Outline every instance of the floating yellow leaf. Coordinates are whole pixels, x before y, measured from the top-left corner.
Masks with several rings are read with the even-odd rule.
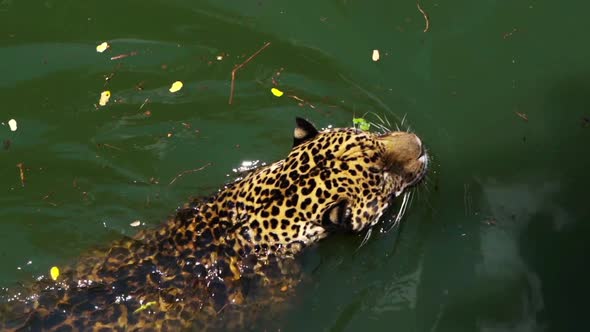
[[[58,267],[54,266],[50,268],[50,275],[53,280],[57,280],[57,279],[59,276],[60,272]]]
[[[109,90],[107,90],[102,92],[100,97],[99,104],[101,106],[105,106],[108,102],[110,98],[111,94]]]
[[[96,51],[100,53],[101,53],[108,49],[111,46],[106,42],[104,42],[96,46]]]
[[[11,131],[16,131],[17,129],[17,123],[15,119],[10,119],[8,122],[8,124],[10,128]]]
[[[379,61],[380,57],[380,55],[379,50],[375,49],[374,51],[373,49],[372,56],[372,60],[376,62],[377,61]]]
[[[271,92],[274,96],[279,97],[280,97],[284,94],[283,91],[280,90],[276,88],[271,88]]]
[[[177,81],[173,83],[169,90],[172,93],[174,93],[182,89],[183,85],[184,84],[180,81]]]
[[[151,306],[155,305],[158,303],[155,301],[150,301],[152,302],[147,302],[147,303],[142,305],[137,309],[133,312],[134,314],[138,313],[147,309]]]

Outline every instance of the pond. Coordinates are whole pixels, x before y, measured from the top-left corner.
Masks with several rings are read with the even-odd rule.
[[[416,189],[401,228],[385,234],[375,234],[359,249],[363,237],[335,236],[304,254],[304,267],[310,279],[299,290],[288,312],[275,323],[283,331],[393,331],[587,331],[586,319],[589,241],[589,157],[586,146],[590,139],[590,46],[587,42],[589,4],[573,1],[426,1],[344,0],[322,1],[247,0],[235,1],[24,1],[0,0],[0,141],[0,286],[4,288],[49,272],[50,266],[67,264],[87,250],[137,232],[136,221],[143,227],[156,227],[191,197],[212,194],[234,176],[233,170],[244,161],[271,162],[285,157],[291,146],[295,116],[307,118],[320,127],[351,126],[353,117],[388,118],[393,124],[407,125],[423,139],[433,157],[427,183]],[[260,49],[256,55],[235,73],[234,89],[231,93],[232,70]],[[168,91],[175,80],[184,83],[180,92]],[[104,106],[98,105],[103,91],[112,94]],[[105,41],[110,47],[100,54],[95,47]],[[270,93],[273,86],[285,93],[280,98]],[[15,132],[8,127],[10,118],[18,123]]]

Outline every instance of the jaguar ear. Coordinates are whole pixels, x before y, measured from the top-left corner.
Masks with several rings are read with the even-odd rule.
[[[352,212],[350,208],[347,200],[343,199],[328,208],[324,213],[322,219],[322,224],[325,228],[330,229],[346,229],[351,226],[349,222]]]
[[[311,123],[306,120],[302,118],[296,117],[296,126],[294,130],[293,139],[293,147],[295,147],[306,141],[311,139],[318,134],[318,130]]]

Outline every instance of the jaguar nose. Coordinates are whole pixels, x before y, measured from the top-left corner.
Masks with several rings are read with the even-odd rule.
[[[414,135],[415,141],[416,139],[416,144],[421,147],[422,147],[422,142],[420,138],[416,135]]]
[[[420,150],[419,159],[423,157],[426,153],[426,151],[423,144],[422,143],[421,139],[416,135],[414,135],[416,142],[416,143],[420,148]]]

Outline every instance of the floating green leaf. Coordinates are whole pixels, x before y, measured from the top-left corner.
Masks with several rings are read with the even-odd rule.
[[[353,118],[353,125],[363,131],[369,131],[370,127],[370,123],[368,122],[363,118]]]

